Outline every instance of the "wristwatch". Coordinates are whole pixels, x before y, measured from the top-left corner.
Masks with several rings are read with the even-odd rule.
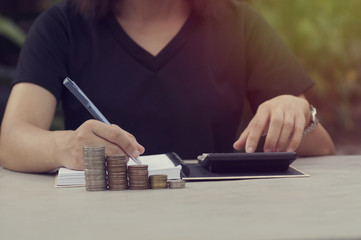
[[[311,117],[311,121],[310,125],[306,128],[305,129],[303,133],[303,136],[309,133],[315,129],[317,127],[318,123],[319,122],[316,114],[317,114],[317,112],[316,108],[312,105],[310,105]]]

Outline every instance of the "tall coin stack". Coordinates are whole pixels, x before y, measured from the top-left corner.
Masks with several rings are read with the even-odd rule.
[[[131,165],[129,166],[128,167],[129,187],[129,188],[133,190],[138,190],[149,189],[148,167],[148,165]]]
[[[111,156],[107,156],[106,159],[107,168],[108,176],[108,184],[109,190],[124,190],[128,189],[127,169],[128,157],[127,155],[115,155]]]
[[[85,172],[86,191],[101,191],[107,189],[106,179],[105,162],[105,146],[96,146],[83,146],[83,157],[85,169],[84,174]]]

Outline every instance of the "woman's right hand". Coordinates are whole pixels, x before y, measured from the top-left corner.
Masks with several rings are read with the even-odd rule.
[[[84,169],[83,158],[83,146],[88,145],[104,145],[106,149],[106,154],[120,154],[125,153],[130,156],[135,157],[144,152],[144,149],[136,140],[133,135],[125,131],[116,125],[108,125],[96,120],[89,120],[83,123],[79,128],[74,131],[69,130],[49,131],[53,118],[57,103],[55,96],[50,92],[42,87],[31,83],[18,83],[12,89],[3,119],[1,128],[0,141],[0,163],[4,168],[16,171],[25,172],[48,172],[62,166],[72,169],[80,170]]]
[[[62,138],[58,144],[58,148],[62,153],[56,155],[62,157],[59,160],[59,165],[71,169],[82,170],[84,169],[83,156],[83,146],[90,145],[105,145],[106,155],[121,154],[126,154],[131,157],[136,158],[145,151],[144,147],[138,143],[134,136],[116,125],[109,125],[96,120],[87,120],[74,131],[66,131],[67,137]]]

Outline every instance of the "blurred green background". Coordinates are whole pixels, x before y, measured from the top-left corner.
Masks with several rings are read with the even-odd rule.
[[[337,145],[337,153],[342,154],[361,154],[361,32],[360,28],[361,20],[361,0],[247,0],[254,8],[262,14],[288,45],[299,59],[303,66],[316,83],[315,87],[308,92],[307,96],[311,103],[318,108],[320,120],[329,132]],[[14,76],[16,63],[20,49],[29,28],[36,17],[47,8],[58,1],[54,0],[1,0],[0,5],[0,92],[1,102],[0,117],[2,116],[11,80]],[[62,128],[61,112],[58,110],[52,129]]]
[[[361,13],[361,0],[254,0],[249,1],[268,21],[281,36],[299,59],[302,65],[315,81],[317,85],[306,95],[309,99],[319,110],[322,123],[330,133],[336,144],[338,153],[347,153],[352,154],[361,153],[361,34]]]

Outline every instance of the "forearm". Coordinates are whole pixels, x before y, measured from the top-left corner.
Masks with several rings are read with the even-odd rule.
[[[331,138],[327,132],[320,123],[312,132],[311,132],[303,137],[301,143],[298,148],[296,153],[300,156],[313,156],[328,155],[332,155],[336,153],[335,147],[333,142]]]
[[[0,138],[0,159],[2,167],[15,171],[26,172],[46,172],[57,168],[61,165],[60,161],[61,155],[58,144],[59,138],[63,138],[66,137],[68,131],[48,131],[29,124],[24,123],[22,124],[16,124],[16,127],[10,127],[5,131],[2,132]]]
[[[79,170],[84,169],[83,156],[83,147],[87,145],[100,145],[105,146],[107,155],[118,154],[126,154],[133,157],[137,157],[144,152],[144,147],[137,142],[134,136],[122,129],[116,125],[109,125],[96,120],[88,120],[75,130],[63,131],[49,131],[24,121],[11,122],[9,121],[3,124],[0,139],[0,159],[3,167],[11,170],[23,172],[47,172],[62,166],[72,169]]]

